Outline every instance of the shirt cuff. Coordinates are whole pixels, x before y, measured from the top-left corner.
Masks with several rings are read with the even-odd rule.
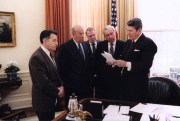
[[[127,71],[129,71],[131,70],[131,62],[128,62],[126,63]]]

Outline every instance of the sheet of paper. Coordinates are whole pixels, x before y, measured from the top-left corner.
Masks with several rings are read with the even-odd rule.
[[[119,114],[129,114],[129,112],[130,106],[120,106]]]
[[[118,114],[119,110],[119,106],[117,105],[109,105],[103,112],[103,114]]]
[[[131,111],[145,114],[149,114],[153,111],[158,108],[158,106],[154,106],[146,104],[138,103],[140,104],[138,104],[129,110]]]
[[[154,106],[159,107],[157,109],[152,112],[153,113],[160,114],[164,114],[169,115],[176,116],[180,117],[180,106],[166,105],[152,104],[147,104],[150,106]]]
[[[105,58],[106,58],[106,61],[113,62],[115,60],[110,53],[103,51],[105,52],[100,54]]]
[[[114,114],[108,114],[104,117],[103,121],[129,121],[130,120],[130,116],[117,114],[113,115]]]

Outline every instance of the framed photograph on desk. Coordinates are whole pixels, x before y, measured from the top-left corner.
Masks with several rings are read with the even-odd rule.
[[[14,12],[4,12],[0,11],[0,47],[12,47],[16,45],[16,41],[14,40],[16,40],[15,31],[15,16]]]

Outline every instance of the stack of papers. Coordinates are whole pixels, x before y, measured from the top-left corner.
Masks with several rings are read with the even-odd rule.
[[[129,115],[129,111],[130,107],[128,106],[124,106],[114,105],[110,105],[103,111],[104,115],[105,113],[106,115],[103,120],[104,121],[129,121],[130,117],[130,116],[127,115],[128,113]],[[122,114],[126,114],[126,115],[124,115]]]
[[[154,115],[159,118],[159,121],[180,121],[180,106],[163,105],[158,104],[144,104],[140,103],[138,104],[129,110],[131,111],[139,113],[142,113],[142,116],[140,121],[147,121],[149,120],[149,116],[153,117],[152,116]]]
[[[116,115],[118,114],[114,115],[107,114],[104,118],[103,121],[129,121],[130,120],[130,116],[124,115]]]
[[[129,114],[129,111],[130,107],[129,106],[125,106],[113,105],[109,105],[103,112],[103,114]]]

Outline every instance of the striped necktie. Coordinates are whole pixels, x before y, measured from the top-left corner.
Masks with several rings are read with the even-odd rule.
[[[113,57],[114,51],[113,45],[115,44],[111,43],[110,44],[110,53]]]
[[[78,45],[79,51],[85,61],[85,57],[81,46],[79,42]]]

